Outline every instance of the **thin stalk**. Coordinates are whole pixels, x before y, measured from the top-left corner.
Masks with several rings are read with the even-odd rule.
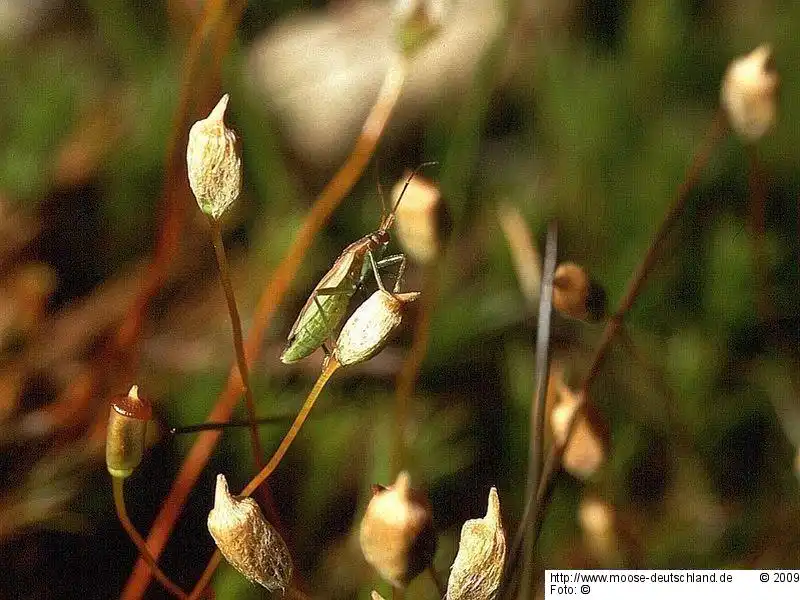
[[[258,431],[255,404],[249,380],[249,371],[244,348],[241,322],[230,276],[230,272],[223,241],[219,221],[208,215],[211,236],[219,269],[221,282],[224,292],[231,322],[234,345],[238,368],[245,399],[245,404],[250,424],[250,433],[252,450],[255,464],[260,469],[263,465],[263,452]]]
[[[392,599],[395,600],[405,600],[405,590],[398,588],[392,587]]]
[[[147,564],[153,574],[166,590],[179,599],[187,599],[187,594],[168,577],[160,568],[157,564],[155,559],[150,552],[145,541],[135,528],[128,515],[124,498],[124,479],[119,477],[112,477],[112,485],[115,508],[119,520],[131,540],[137,548],[141,557]]]
[[[341,366],[334,356],[330,356],[325,364],[321,373],[307,397],[295,420],[281,442],[279,446],[267,464],[245,487],[241,493],[240,497],[248,497],[268,478],[277,467],[299,432],[313,407],[319,395],[330,378]]]
[[[200,597],[205,589],[210,585],[213,575],[220,563],[222,556],[219,550],[215,548],[215,550],[199,580],[198,580],[189,596],[189,600],[195,600]]]
[[[257,425],[273,424],[287,420],[291,415],[276,416],[259,418],[254,421],[246,420],[234,420],[223,422],[209,422],[172,428],[168,431],[172,435],[176,435],[196,433],[212,430],[222,430],[232,428],[249,427],[253,422]]]
[[[722,113],[718,111],[702,144],[689,165],[684,180],[679,187],[675,198],[666,213],[655,235],[642,260],[630,278],[626,291],[616,311],[607,322],[600,339],[589,370],[580,387],[584,401],[592,385],[599,374],[613,339],[621,327],[625,316],[637,298],[659,257],[661,248],[668,234],[684,210],[689,197],[689,193],[696,185],[710,157],[711,152],[726,132],[727,126]]]
[[[432,565],[430,565],[425,569],[431,579],[437,590],[440,598],[444,597],[446,593],[446,587]]]
[[[275,452],[266,465],[247,485],[238,496],[241,498],[248,497],[271,475],[280,463],[305,422],[321,392],[332,375],[341,367],[340,363],[331,355],[324,365],[323,369],[289,430],[286,434]],[[221,560],[221,554],[217,548],[212,556],[201,577],[192,592],[190,598],[197,598],[210,583],[212,577]]]
[[[318,196],[287,253],[263,290],[253,316],[253,323],[245,344],[245,354],[252,361],[260,352],[267,331],[277,308],[283,300],[305,255],[317,234],[361,175],[376,147],[396,106],[406,77],[407,63],[401,56],[388,69],[378,96],[350,155],[341,168]],[[156,556],[163,550],[180,513],[190,493],[208,461],[221,434],[217,431],[201,433],[188,453],[148,534],[148,545]],[[208,417],[208,421],[228,421],[238,398],[238,388],[234,370],[232,368],[225,388]],[[144,564],[138,566],[127,583],[125,600],[141,598],[149,576]]]
[[[395,433],[394,448],[392,454],[392,471],[396,474],[400,472],[406,463],[406,452],[405,437],[409,420],[410,399],[423,361],[427,350],[430,331],[431,319],[438,295],[436,271],[435,266],[429,265],[424,273],[423,294],[417,322],[413,332],[412,342],[397,378],[395,400]]]
[[[549,376],[550,354],[549,346],[552,311],[553,282],[557,255],[557,226],[552,222],[548,227],[540,296],[535,365],[536,386],[531,413],[529,459],[526,486],[526,496],[531,497],[538,486],[541,478],[545,427],[545,406]],[[523,520],[521,527],[528,532],[525,536],[526,558],[522,579],[523,598],[530,598],[532,574],[535,540],[528,522]]]

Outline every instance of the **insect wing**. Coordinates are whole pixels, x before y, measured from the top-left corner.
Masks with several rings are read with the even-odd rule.
[[[288,339],[291,342],[301,328],[302,324],[306,321],[311,311],[317,311],[318,308],[314,300],[315,295],[319,289],[332,288],[338,287],[347,277],[353,264],[354,257],[354,253],[348,251],[350,247],[349,245],[336,261],[329,271],[325,274],[315,287],[300,312],[289,333]]]

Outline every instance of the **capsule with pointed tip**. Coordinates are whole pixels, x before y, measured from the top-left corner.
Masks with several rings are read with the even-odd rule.
[[[211,112],[207,118],[197,121],[190,130],[187,148],[187,169],[190,186],[203,213],[215,220],[219,219],[227,209],[239,196],[242,183],[242,168],[235,132],[225,126],[224,117],[230,96],[226,93]]]
[[[487,512],[484,518],[469,520],[463,526],[457,555],[453,563],[447,589],[446,600],[495,600],[500,586],[506,557],[506,536],[501,520],[499,498],[495,487],[489,491]]]
[[[377,290],[365,302],[360,305],[344,325],[336,343],[334,355],[343,367],[366,361],[380,352],[387,344],[401,323],[405,310],[405,306],[419,297],[420,292],[392,293],[385,290]]]
[[[269,591],[286,590],[291,580],[292,565],[288,549],[284,541],[275,529],[265,518],[257,503],[251,498],[236,499],[230,493],[225,476],[220,473],[217,477],[214,506],[208,516],[207,526],[220,551],[229,563],[248,579],[261,585]]]
[[[721,89],[721,103],[733,130],[747,142],[756,142],[772,128],[776,120],[777,110],[777,96],[779,81],[778,75],[775,69],[771,47],[765,43],[748,54],[733,61],[726,71]]]

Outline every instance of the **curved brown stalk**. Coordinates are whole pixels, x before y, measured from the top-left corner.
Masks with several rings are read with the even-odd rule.
[[[409,402],[423,361],[427,351],[430,330],[431,318],[438,296],[436,269],[435,265],[428,265],[425,270],[423,286],[423,294],[418,319],[414,328],[411,346],[401,368],[396,380],[395,409],[395,433],[394,448],[392,454],[392,471],[396,474],[400,472],[406,463],[405,435],[409,418]]]
[[[280,463],[305,422],[321,392],[330,378],[342,366],[332,355],[324,365],[323,369],[290,428],[267,464],[247,485],[238,497],[248,497],[271,475]],[[218,548],[212,556],[201,577],[191,593],[190,598],[198,598],[210,583],[214,573],[221,560],[221,556]]]
[[[298,268],[317,234],[361,175],[373,153],[398,100],[404,81],[407,67],[404,59],[399,58],[388,70],[376,102],[367,118],[353,150],[345,163],[319,195],[287,253],[263,290],[253,316],[253,324],[244,345],[249,366],[261,350],[263,339],[277,308],[281,303]],[[163,503],[148,536],[148,544],[155,557],[162,551],[193,486],[209,459],[221,434],[213,431],[200,434],[184,460],[168,496]],[[213,421],[225,421],[229,419],[239,395],[238,377],[234,366],[229,374],[226,386],[207,418]],[[144,562],[138,564],[127,585],[131,592],[125,599],[140,598],[150,579]]]
[[[115,507],[118,519],[131,540],[139,551],[140,555],[145,561],[153,574],[166,590],[176,597],[183,600],[187,599],[187,594],[168,577],[160,568],[157,564],[155,559],[150,553],[143,538],[138,532],[130,519],[128,515],[124,498],[124,479],[112,476],[112,488]]]

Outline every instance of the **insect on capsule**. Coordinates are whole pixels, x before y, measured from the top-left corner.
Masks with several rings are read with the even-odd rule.
[[[394,222],[396,211],[406,189],[419,170],[426,166],[437,163],[428,162],[420,164],[409,177],[398,199],[390,212],[383,217],[379,228],[346,247],[329,270],[315,287],[298,316],[290,331],[285,348],[280,358],[283,363],[290,364],[310,355],[325,342],[343,319],[352,296],[364,280],[373,262],[380,268],[400,262],[400,273],[404,269],[405,257],[401,254],[388,257],[382,260],[376,260],[375,255],[380,257],[389,241],[389,230]]]

